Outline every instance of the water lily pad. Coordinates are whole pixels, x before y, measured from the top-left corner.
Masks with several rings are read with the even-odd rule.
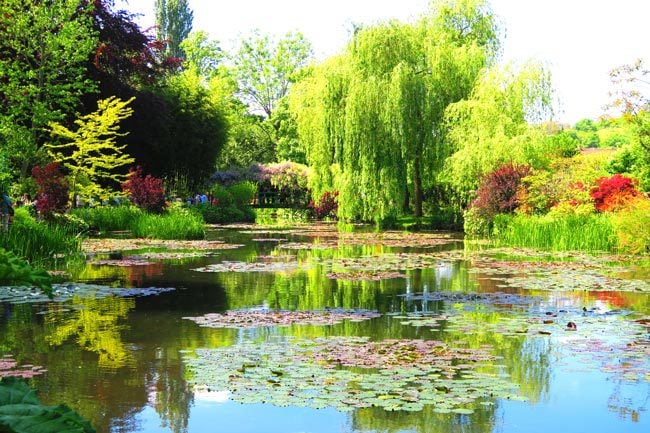
[[[85,297],[102,298],[110,296],[129,297],[133,297],[157,295],[163,293],[175,290],[174,288],[159,288],[155,287],[143,288],[116,288],[107,286],[78,283],[70,283],[66,284],[53,284],[52,298],[50,298],[37,288],[27,287],[0,287],[0,302],[8,302],[13,304],[36,303],[59,302],[65,302],[71,300],[73,296]]]
[[[377,312],[365,310],[326,309],[314,311],[287,311],[261,310],[238,310],[228,311],[223,314],[212,313],[197,317],[184,317],[184,319],[191,320],[203,327],[220,328],[251,328],[269,326],[289,326],[295,324],[324,325],[329,325],[340,323],[344,320],[361,321],[372,319],[381,316]],[[281,369],[276,369],[270,373],[280,376]]]
[[[200,240],[163,240],[141,239],[114,239],[104,238],[100,239],[94,238],[89,239],[85,239],[82,244],[82,248],[85,252],[90,253],[136,250],[148,248],[163,248],[171,250],[211,250],[234,249],[241,247],[243,245],[235,244],[229,244],[222,241],[210,240],[212,241]]]
[[[45,373],[47,370],[40,366],[24,364],[26,365],[20,365],[10,356],[5,355],[4,357],[0,358],[0,377],[14,376],[19,377],[28,378]]]
[[[377,272],[361,271],[359,272],[335,272],[327,273],[326,277],[330,279],[353,281],[376,281],[388,279],[403,278],[407,278],[407,275],[399,272],[383,272],[379,271]]]
[[[360,337],[332,337],[307,340],[289,338],[262,342],[245,341],[233,346],[215,349],[197,349],[194,356],[184,355],[184,362],[188,371],[188,380],[196,389],[228,390],[236,401],[251,402],[249,395],[264,396],[264,401],[276,405],[298,405],[316,408],[335,407],[380,407],[388,411],[417,411],[430,404],[453,410],[484,396],[498,397],[515,393],[517,387],[497,375],[476,371],[484,364],[472,361],[470,366],[460,366],[470,360],[494,360],[487,348],[473,350],[452,348],[438,341],[412,340],[397,340],[373,341]],[[452,379],[440,379],[439,371],[446,371]],[[459,373],[472,369],[473,374],[461,378]],[[282,370],[282,375],[272,374],[277,369]]]
[[[248,262],[230,261],[224,261],[220,263],[207,265],[208,266],[193,269],[191,270],[198,272],[212,272],[216,273],[225,272],[292,272],[300,270],[305,270],[311,267],[308,263],[304,263],[296,261],[285,261],[281,262],[275,261]]]
[[[95,260],[88,262],[90,265],[101,266],[116,266],[120,267],[141,266],[147,266],[153,263],[145,260],[137,259],[129,258],[131,259],[125,259],[113,260],[109,259],[103,260]]]

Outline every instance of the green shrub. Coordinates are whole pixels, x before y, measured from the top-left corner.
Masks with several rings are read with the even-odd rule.
[[[476,237],[489,236],[491,231],[492,221],[488,218],[482,215],[474,208],[469,208],[464,214],[463,231],[464,229],[465,234],[471,237]]]
[[[238,207],[249,206],[251,202],[255,196],[257,191],[257,186],[254,182],[246,181],[234,184],[228,188],[228,192],[229,192],[232,198],[232,202]]]
[[[211,193],[216,200],[218,205],[221,206],[226,207],[234,203],[233,198],[231,194],[228,189],[220,185],[214,185],[211,189]]]
[[[616,213],[612,216],[616,230],[618,245],[622,251],[638,254],[643,253],[650,253],[650,199],[640,198],[631,203],[624,209]]]

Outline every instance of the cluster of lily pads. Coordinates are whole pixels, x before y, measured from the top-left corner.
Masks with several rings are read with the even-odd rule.
[[[215,240],[168,240],[134,239],[91,238],[83,241],[82,248],[85,252],[90,253],[121,251],[128,251],[149,248],[162,248],[170,250],[214,250],[235,249],[243,246],[239,244],[231,244]]]
[[[222,263],[210,264],[206,266],[192,269],[193,271],[202,272],[212,272],[216,273],[225,272],[293,272],[299,270],[305,270],[310,268],[309,263],[301,263],[297,261],[272,261],[252,262],[230,261],[223,261]]]
[[[233,346],[216,349],[200,349],[184,355],[184,362],[190,373],[189,382],[197,389],[213,391],[228,391],[231,399],[243,403],[267,403],[279,406],[297,406],[317,408],[332,407],[340,411],[350,411],[356,408],[380,407],[386,410],[419,411],[430,404],[435,412],[468,414],[473,412],[466,404],[477,402],[488,405],[496,398],[520,399],[516,387],[497,371],[486,372],[486,362],[495,361],[488,348],[471,349],[454,349],[441,342],[418,340],[390,340],[382,342],[373,342],[363,337],[333,337],[308,340],[293,339],[259,342],[246,341]]]
[[[78,283],[69,283],[65,284],[52,284],[52,297],[50,298],[38,288],[9,286],[5,287],[0,287],[0,302],[7,302],[13,304],[60,302],[66,302],[76,296],[81,297],[102,298],[111,296],[128,297],[151,296],[175,290],[174,288],[160,288],[156,287],[142,288],[116,288],[108,286]]]
[[[184,317],[184,319],[191,320],[203,327],[218,328],[252,328],[268,326],[289,326],[293,324],[328,325],[339,323],[344,320],[361,321],[372,319],[381,316],[377,312],[366,310],[336,309],[325,309],[314,311],[286,311],[264,310],[234,310],[228,311],[223,314],[211,313],[196,317]]]
[[[643,381],[650,382],[650,341],[648,337],[650,319],[644,318],[633,320],[626,311],[570,308],[566,309],[548,309],[544,312],[521,314],[505,314],[489,308],[467,308],[463,304],[446,307],[443,312],[433,314],[413,313],[405,315],[392,315],[392,320],[399,320],[401,324],[406,325],[427,328],[432,330],[469,335],[490,333],[512,337],[521,336],[549,336],[561,351],[560,355],[580,358],[583,366],[591,365],[611,374],[614,379],[629,381]]]
[[[326,277],[330,279],[354,281],[377,281],[389,279],[402,278],[407,278],[406,274],[400,272],[382,271],[358,271],[356,272],[331,272],[326,274]]]
[[[41,366],[29,365],[31,364],[20,365],[10,356],[5,356],[0,359],[0,377],[7,377],[12,376],[17,377],[28,378],[45,373],[47,370]]]
[[[485,306],[505,305],[508,306],[522,306],[524,307],[540,303],[542,299],[541,297],[528,295],[524,296],[512,293],[496,292],[481,293],[473,292],[439,291],[431,292],[410,293],[401,295],[405,299],[411,301],[423,301],[427,302],[442,301],[453,303],[474,304]]]

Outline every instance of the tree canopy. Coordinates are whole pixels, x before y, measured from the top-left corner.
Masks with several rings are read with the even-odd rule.
[[[193,12],[190,8],[187,0],[156,0],[155,7],[156,22],[158,39],[165,42],[166,46],[165,53],[169,56],[175,58],[184,58],[185,54],[182,45],[183,40],[189,35],[192,29],[193,21]]]
[[[497,54],[499,30],[492,12],[484,1],[476,0],[434,2],[432,10],[413,24],[390,22],[359,29],[344,53],[313,69],[312,73],[298,85],[292,97],[292,110],[298,122],[298,134],[306,149],[308,162],[315,168],[312,185],[316,198],[326,190],[339,190],[339,216],[348,219],[382,219],[397,215],[408,206],[412,195],[414,215],[421,216],[424,189],[435,185],[442,163],[449,152],[446,144],[443,117],[447,106],[468,96],[482,68],[491,63]]]
[[[0,4],[0,142],[3,148],[9,150],[11,165],[21,171],[22,176],[26,176],[31,165],[36,162],[37,152],[46,137],[45,129],[50,122],[64,120],[77,109],[82,95],[95,92],[97,85],[87,73],[88,62],[98,43],[98,34],[93,27],[94,5],[77,0],[55,0],[47,2],[36,2],[28,0],[3,0]]]

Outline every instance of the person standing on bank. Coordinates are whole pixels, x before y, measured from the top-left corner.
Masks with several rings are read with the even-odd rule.
[[[10,197],[6,193],[2,192],[0,199],[0,219],[2,226],[2,230],[7,233],[8,228],[12,221],[14,213],[14,209],[13,209]]]

